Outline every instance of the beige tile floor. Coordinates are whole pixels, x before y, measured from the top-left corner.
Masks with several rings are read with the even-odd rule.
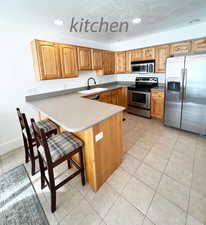
[[[79,176],[60,189],[57,195],[57,211],[53,214],[50,213],[50,197],[48,189],[40,190],[40,178],[38,173],[31,178],[37,193],[51,225],[206,225],[206,139],[184,132],[169,128],[164,127],[160,121],[146,119],[128,114],[124,114],[127,120],[124,123],[124,156],[121,165],[101,188],[97,193],[93,192],[87,184],[84,188],[81,184]],[[4,172],[24,162],[24,154],[22,149],[18,149],[0,158],[0,173]],[[56,175],[59,179],[67,174],[72,172],[67,170],[67,164],[57,167]],[[25,166],[30,174],[30,163]]]

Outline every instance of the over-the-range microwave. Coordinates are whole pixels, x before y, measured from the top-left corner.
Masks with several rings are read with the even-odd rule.
[[[155,71],[155,60],[150,60],[146,61],[135,61],[131,62],[131,69],[133,73],[154,73]]]

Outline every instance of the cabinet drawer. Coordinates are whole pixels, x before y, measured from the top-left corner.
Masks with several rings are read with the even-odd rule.
[[[100,95],[102,98],[111,96],[111,91],[107,91],[100,93]]]
[[[118,89],[112,90],[111,93],[113,95],[119,95],[120,89],[119,87]]]
[[[164,98],[164,92],[162,91],[152,91],[152,99],[153,97],[156,98]]]

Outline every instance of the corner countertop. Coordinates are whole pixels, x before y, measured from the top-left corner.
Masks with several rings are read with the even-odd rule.
[[[70,132],[79,132],[84,130],[95,125],[104,120],[118,113],[123,111],[125,108],[117,105],[109,104],[88,99],[83,97],[88,95],[78,93],[79,90],[84,90],[85,88],[80,88],[67,90],[48,93],[38,95],[26,96],[26,102],[35,109],[62,127],[66,130]],[[97,87],[105,87],[109,90],[118,89],[116,88],[126,87],[132,84],[127,82],[115,82],[96,86]]]

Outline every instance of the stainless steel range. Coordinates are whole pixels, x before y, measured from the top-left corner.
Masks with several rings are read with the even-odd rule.
[[[131,86],[128,87],[128,112],[134,114],[148,118],[151,118],[151,88],[158,86],[158,78],[154,77],[137,77],[135,81],[135,85]]]

